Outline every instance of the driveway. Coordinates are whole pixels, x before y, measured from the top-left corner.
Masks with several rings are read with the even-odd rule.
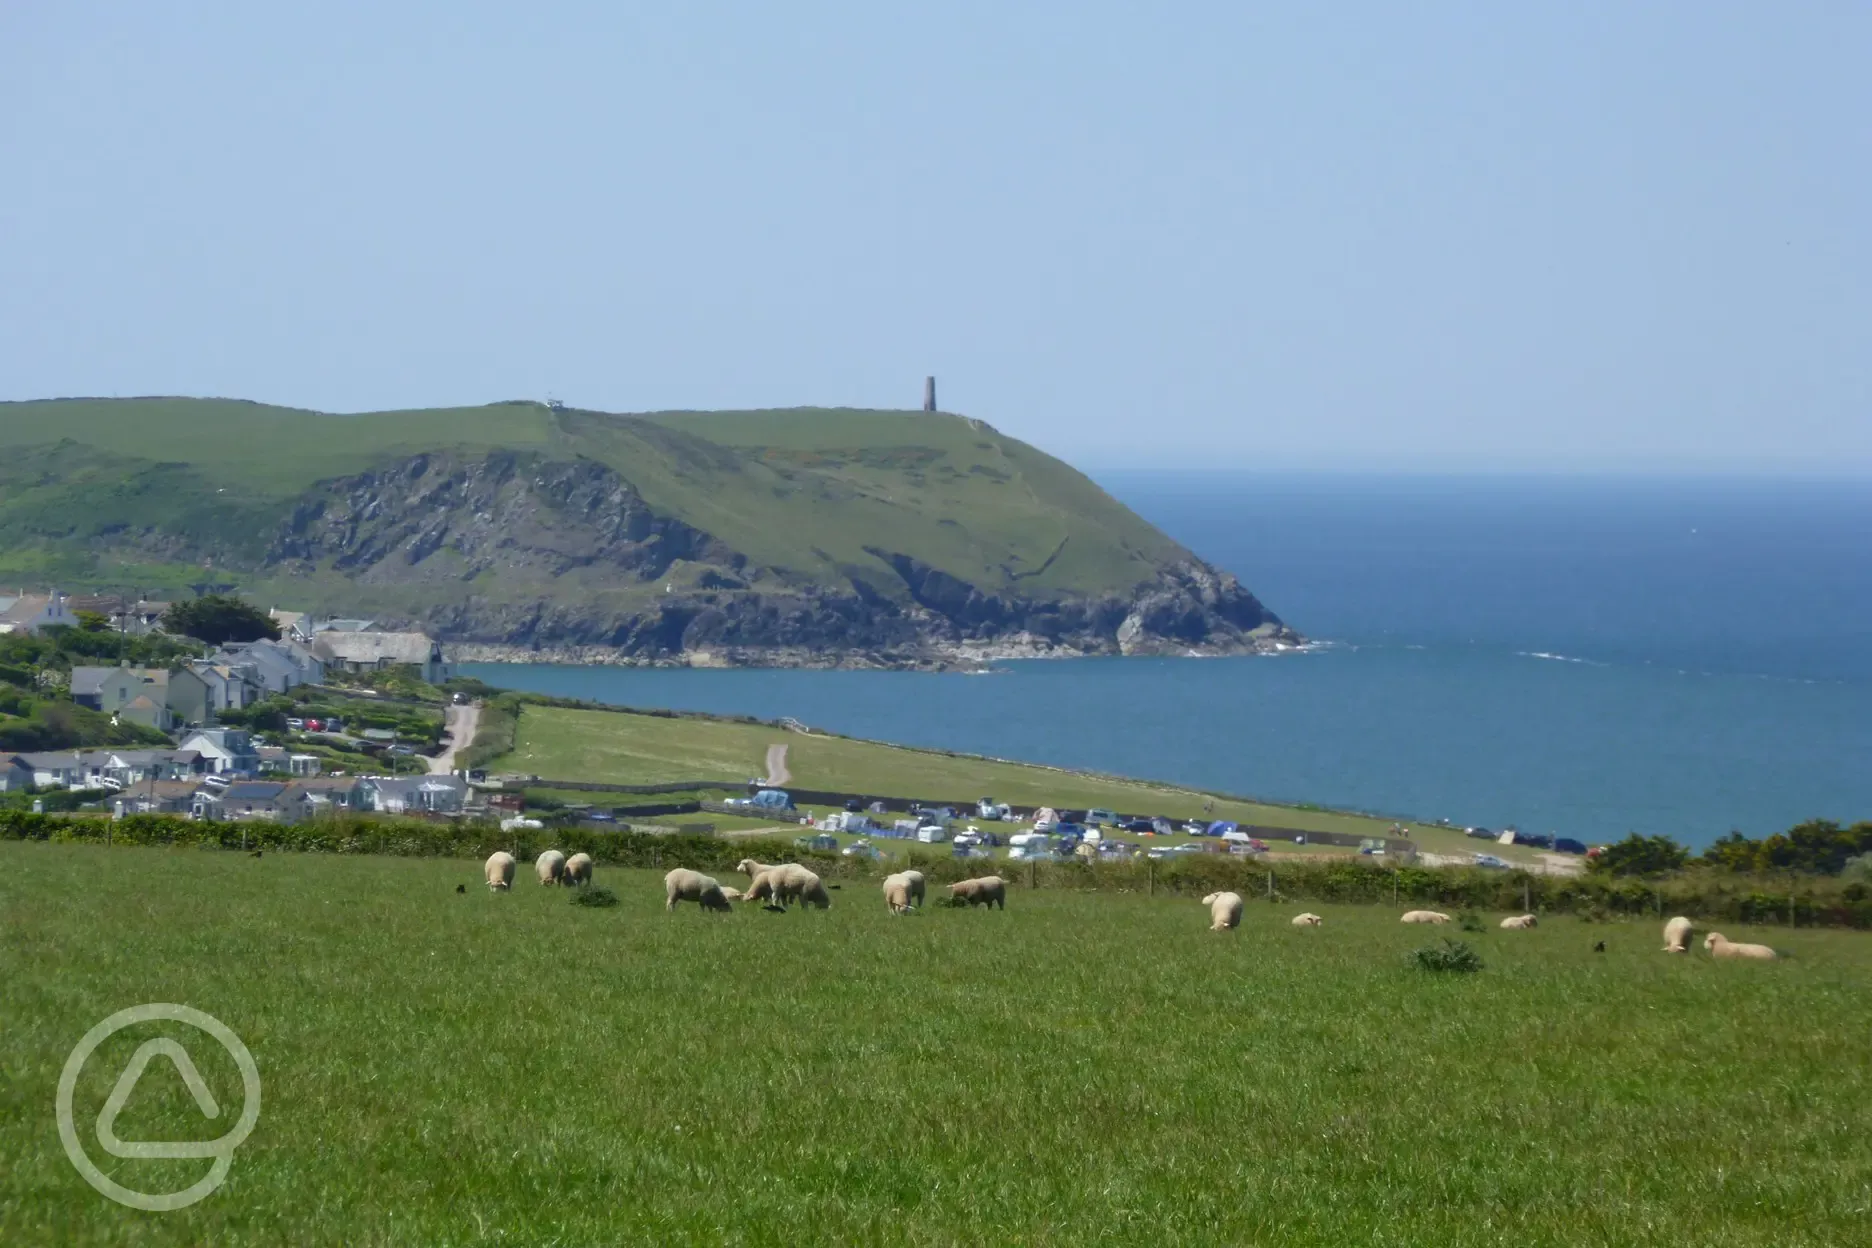
[[[429,774],[446,774],[454,770],[456,752],[472,743],[478,727],[479,705],[471,704],[450,704],[445,711],[445,746],[439,754],[427,760]]]

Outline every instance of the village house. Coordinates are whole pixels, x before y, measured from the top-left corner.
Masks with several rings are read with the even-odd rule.
[[[20,754],[8,754],[0,757],[0,792],[16,792],[25,790],[34,786],[34,769]]]
[[[416,777],[368,777],[359,782],[358,808],[391,814],[453,814],[462,812],[469,794],[469,786],[464,778],[454,775],[432,775]]]
[[[123,792],[110,800],[113,817],[118,818],[144,814],[191,814],[194,796],[201,785],[193,780],[161,780],[140,784]]]
[[[325,676],[325,663],[305,644],[287,640],[260,640],[221,647],[209,659],[209,663],[242,672],[246,679],[266,694],[282,694],[299,685],[321,683]]]
[[[233,728],[200,728],[185,733],[180,744],[181,749],[200,753],[203,773],[221,775],[250,775],[259,772],[260,760],[247,731]]]
[[[15,633],[37,634],[47,627],[60,626],[77,627],[78,620],[65,595],[54,590],[44,595],[26,594],[22,591],[11,596],[0,596],[0,634]]]
[[[450,679],[451,667],[446,661],[440,643],[419,632],[346,631],[329,628],[318,631],[312,643],[312,652],[330,666],[351,674],[374,673],[399,665],[417,666],[423,681],[440,685]]]

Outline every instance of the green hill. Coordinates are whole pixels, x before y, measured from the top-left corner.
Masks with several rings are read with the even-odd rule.
[[[918,660],[984,647],[1100,653],[1233,652],[1292,638],[1231,576],[1208,567],[1065,464],[978,421],[946,414],[831,409],[619,415],[512,402],[479,407],[335,415],[226,400],[151,398],[0,403],[0,580],[179,593],[187,585],[230,584],[267,603],[419,621],[451,640],[554,649],[602,647],[654,661],[706,654],[719,661]]]

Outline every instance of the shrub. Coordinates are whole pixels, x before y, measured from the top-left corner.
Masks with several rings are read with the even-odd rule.
[[[1423,970],[1438,972],[1471,973],[1484,969],[1482,958],[1465,942],[1445,937],[1442,947],[1426,947],[1415,950],[1409,956],[1410,961]]]
[[[1466,932],[1481,934],[1486,933],[1487,929],[1480,916],[1470,912],[1464,912],[1459,917],[1459,928]]]
[[[613,907],[619,904],[619,899],[613,891],[602,886],[594,885],[576,890],[571,899],[572,905],[604,908]]]

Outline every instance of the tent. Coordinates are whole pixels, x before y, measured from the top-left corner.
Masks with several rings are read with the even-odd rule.
[[[1233,821],[1217,821],[1210,824],[1207,830],[1207,835],[1220,837],[1239,830],[1238,824]]]

